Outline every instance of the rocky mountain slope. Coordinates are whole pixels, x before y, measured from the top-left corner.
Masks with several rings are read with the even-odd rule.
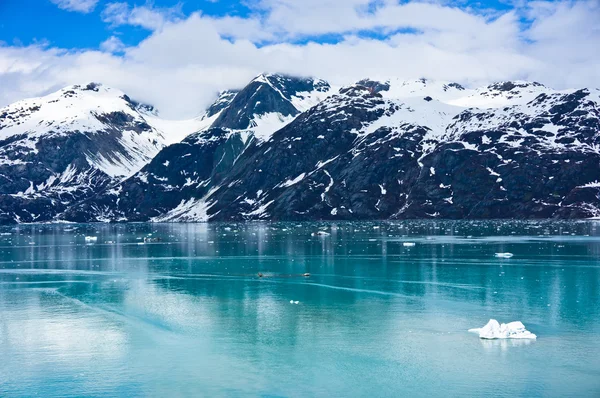
[[[502,218],[600,217],[597,183],[600,164],[598,141],[600,132],[599,91],[580,90],[559,93],[535,83],[508,83],[469,93],[468,97],[451,99],[446,104],[431,96],[399,99],[389,99],[372,88],[375,84],[362,82],[327,99],[275,134],[272,140],[241,157],[222,186],[199,204],[208,208],[207,218],[214,220],[275,219]],[[461,109],[452,104],[475,101],[480,96],[489,106],[491,97],[501,108]],[[441,91],[449,98],[448,89],[461,90],[448,86]]]
[[[240,91],[223,91],[205,113],[203,120],[211,122],[201,130],[190,135],[181,142],[167,147],[135,175],[94,197],[68,209],[60,218],[77,221],[109,221],[118,220],[141,221],[170,219],[173,212],[179,213],[180,206],[184,203],[206,195],[222,181],[244,151],[267,141],[273,133],[289,123],[302,112],[326,97],[331,89],[328,83],[310,78],[297,78],[280,75],[259,75]],[[192,209],[190,214],[181,210],[181,220],[199,220],[198,209]]]
[[[158,119],[153,108],[136,102],[120,91],[92,83],[84,86],[74,85],[44,97],[20,101],[0,110],[0,223],[51,221],[60,211],[134,174],[147,163],[172,140],[167,134],[153,126],[151,122]]]
[[[64,92],[74,92],[72,110],[66,101],[56,106],[68,114],[53,112],[54,120],[39,111],[40,101],[17,103],[0,111],[0,148],[2,176],[23,176],[0,182],[2,222],[29,221],[172,221],[451,218],[567,218],[600,217],[600,91],[591,89],[557,91],[533,82],[503,82],[476,89],[465,88],[457,83],[399,79],[363,80],[337,90],[321,80],[262,74],[240,90],[224,91],[200,118],[182,122],[162,121],[149,107],[139,105],[120,92],[96,86],[67,89],[53,95],[63,101]],[[48,96],[42,102],[42,110],[55,103]],[[111,97],[110,106],[96,98]]]

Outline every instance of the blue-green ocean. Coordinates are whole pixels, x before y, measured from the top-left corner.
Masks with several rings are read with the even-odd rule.
[[[0,228],[0,397],[69,397],[73,396],[148,397],[204,396],[209,397],[494,397],[600,397],[600,222],[447,222],[413,221],[356,223],[140,224],[96,225],[26,225]],[[466,330],[483,326],[492,318],[501,322],[522,321],[538,340],[483,340]],[[495,253],[513,253],[513,258],[496,258]]]

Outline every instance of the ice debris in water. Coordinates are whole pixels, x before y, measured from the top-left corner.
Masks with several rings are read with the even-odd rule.
[[[505,253],[497,253],[496,252],[495,257],[500,258],[511,258],[515,255],[512,253],[507,252]]]
[[[417,244],[413,242],[404,242],[403,245],[405,247],[413,247]]]
[[[312,236],[329,236],[330,234],[328,232],[324,231],[319,231],[316,233],[312,233]]]
[[[290,300],[290,304],[297,304],[295,305],[299,304],[299,301]]]
[[[496,319],[491,319],[485,326],[481,328],[469,329],[468,331],[472,333],[478,333],[481,339],[537,339],[536,335],[528,331],[520,321],[511,322],[507,324],[500,324]]]
[[[85,236],[85,242],[95,242],[99,239],[97,237],[93,236]]]

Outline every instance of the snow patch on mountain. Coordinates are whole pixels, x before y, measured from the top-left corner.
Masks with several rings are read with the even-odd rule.
[[[169,145],[183,141],[188,136],[191,134],[208,129],[216,119],[220,113],[209,116],[206,114],[200,117],[186,120],[171,120],[163,119],[157,116],[146,115],[145,118],[149,125],[150,125],[163,134],[165,145]]]
[[[470,94],[466,96],[462,96],[448,101],[451,104],[468,108],[474,107],[479,108],[499,108],[509,106],[526,104],[542,93],[554,93],[556,91],[536,82],[518,81],[509,81],[505,82],[495,83],[485,87],[474,90],[470,90]]]

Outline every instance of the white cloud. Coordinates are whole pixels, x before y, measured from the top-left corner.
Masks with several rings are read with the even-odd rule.
[[[117,53],[121,52],[125,49],[125,45],[124,44],[119,38],[115,36],[111,36],[110,38],[100,44],[100,49],[106,52],[111,53]]]
[[[410,28],[418,30],[429,30],[459,32],[474,32],[478,29],[485,29],[488,22],[496,13],[489,15],[484,12],[467,12],[456,7],[446,6],[436,2],[404,2],[400,4],[397,0],[259,0],[255,7],[264,11],[267,15],[263,22],[263,28],[291,38],[296,37],[334,33],[349,33],[358,31],[375,29],[392,30],[399,28]]]
[[[88,13],[94,10],[95,7],[99,0],[49,0],[53,3],[58,6],[58,7],[67,11],[71,11],[84,13]]]
[[[122,25],[127,25],[138,26],[152,31],[160,29],[168,22],[174,22],[180,19],[181,15],[181,5],[173,7],[167,8],[154,7],[149,3],[143,6],[135,6],[131,7],[125,2],[113,2],[106,5],[102,13],[102,20],[114,27]]]
[[[454,81],[469,85],[487,84],[493,81],[516,79],[536,80],[556,88],[577,87],[600,87],[600,53],[595,50],[600,42],[600,33],[596,24],[600,17],[597,1],[530,2],[525,8],[494,15],[446,6],[435,2],[398,4],[394,1],[379,0],[379,8],[367,8],[365,0],[304,0],[301,7],[293,0],[260,0],[265,12],[246,19],[237,17],[217,18],[196,13],[184,19],[173,13],[158,11],[163,17],[149,16],[126,5],[108,5],[104,12],[106,20],[113,25],[134,24],[152,29],[151,35],[137,46],[125,48],[115,36],[102,44],[101,51],[71,51],[40,45],[25,47],[0,46],[0,105],[28,96],[39,95],[68,84],[98,81],[120,88],[135,98],[155,105],[167,117],[184,117],[196,115],[211,101],[219,89],[241,87],[256,74],[265,71],[318,76],[339,84],[344,84],[365,77],[397,76],[408,79],[422,77]],[[342,34],[343,39],[335,44],[310,43],[301,45],[289,43],[289,39],[326,32]],[[391,36],[380,40],[355,33],[373,29],[387,30]],[[145,6],[146,11],[157,12],[156,8]],[[529,21],[524,27],[522,17]]]

